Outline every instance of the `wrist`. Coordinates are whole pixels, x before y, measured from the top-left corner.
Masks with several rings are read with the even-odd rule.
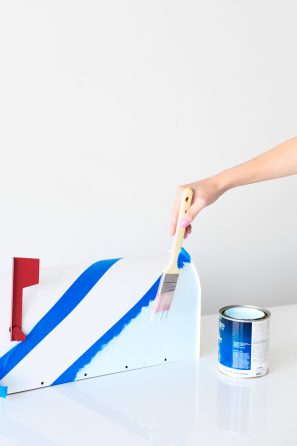
[[[221,195],[233,187],[235,187],[235,184],[233,184],[233,180],[232,175],[230,171],[226,170],[227,171],[223,171],[218,174],[214,175],[211,179],[214,183],[218,193]]]

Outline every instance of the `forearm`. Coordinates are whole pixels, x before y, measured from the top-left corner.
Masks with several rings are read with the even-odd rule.
[[[172,215],[171,224],[171,235],[175,234],[181,196],[184,187],[190,187],[194,193],[194,198],[185,218],[182,220],[181,225],[185,230],[185,238],[191,233],[192,227],[192,223],[202,209],[213,203],[226,191],[235,187],[282,177],[297,174],[297,137],[296,137],[277,146],[253,159],[208,178],[184,185],[179,187]]]
[[[297,137],[296,137],[281,144],[253,159],[220,173],[214,177],[223,191],[239,186],[259,182],[297,174]]]

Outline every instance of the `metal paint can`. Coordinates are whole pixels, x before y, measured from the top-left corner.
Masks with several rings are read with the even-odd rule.
[[[219,310],[219,325],[218,348],[218,369],[225,374],[234,377],[246,378],[264,376],[268,371],[269,325],[270,311],[253,306],[241,305],[232,305],[224,307]]]

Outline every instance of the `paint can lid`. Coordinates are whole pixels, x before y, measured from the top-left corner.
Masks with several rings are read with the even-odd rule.
[[[270,313],[266,310],[257,307],[241,305],[236,306],[235,304],[231,306],[225,307],[220,310],[220,314],[225,317],[233,320],[242,321],[253,321],[262,320],[270,316]]]

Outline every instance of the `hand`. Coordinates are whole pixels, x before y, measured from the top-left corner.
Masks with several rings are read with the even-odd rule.
[[[188,211],[185,218],[181,221],[181,226],[185,228],[185,239],[191,233],[193,221],[202,209],[215,201],[226,191],[235,187],[273,179],[291,175],[297,174],[297,136],[250,160],[221,172],[216,175],[203,180],[188,184],[178,187],[177,194],[172,214],[171,225],[170,231],[172,236],[175,234],[182,191],[186,187],[190,187],[194,192],[191,206]]]
[[[175,234],[178,216],[181,197],[184,188],[189,187],[193,190],[193,196],[192,203],[189,209],[186,214],[186,218],[181,221],[181,226],[185,228],[185,240],[192,231],[192,223],[193,221],[202,209],[214,202],[223,194],[225,190],[221,186],[218,177],[211,177],[206,179],[192,183],[184,185],[178,187],[177,194],[172,213],[170,232],[172,236]]]

